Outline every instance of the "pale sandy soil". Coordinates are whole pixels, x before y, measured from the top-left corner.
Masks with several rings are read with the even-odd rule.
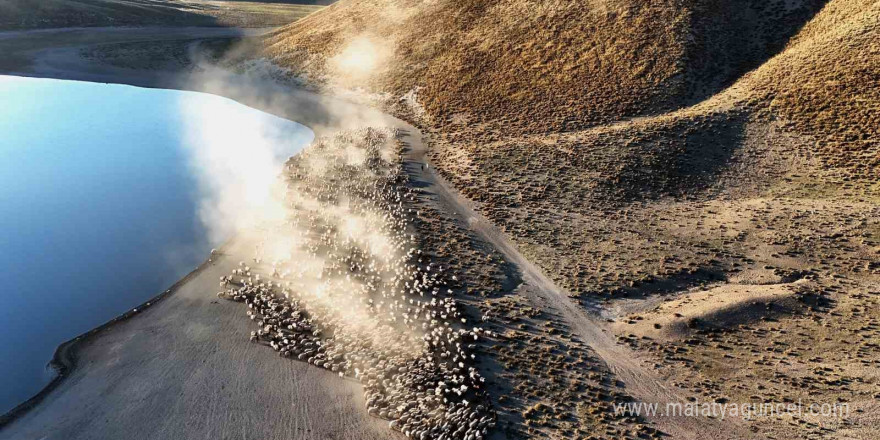
[[[385,423],[366,414],[360,385],[304,363],[285,360],[259,345],[247,343],[250,325],[239,304],[221,300],[214,295],[219,277],[228,273],[239,263],[238,255],[253,250],[246,239],[239,239],[228,247],[216,261],[208,264],[169,295],[131,318],[85,338],[71,348],[76,364],[71,373],[35,407],[0,431],[0,439],[164,438],[221,438],[225,437],[268,439],[387,439],[393,435]]]

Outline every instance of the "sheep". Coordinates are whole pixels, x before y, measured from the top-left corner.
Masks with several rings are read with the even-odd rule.
[[[406,204],[416,196],[401,184],[403,172],[398,163],[384,161],[379,152],[386,142],[388,133],[367,128],[320,141],[287,164],[287,199],[292,204],[309,196],[320,209],[291,210],[291,214],[278,228],[299,240],[302,257],[325,262],[317,273],[298,266],[293,249],[285,259],[263,255],[263,243],[258,244],[253,269],[242,260],[229,276],[221,277],[222,297],[247,304],[247,317],[257,322],[258,329],[250,334],[250,340],[272,347],[280,356],[303,361],[343,377],[350,377],[363,383],[366,404],[369,414],[389,420],[389,426],[413,438],[459,438],[482,438],[481,431],[495,423],[491,407],[477,402],[487,402],[483,379],[472,365],[476,358],[469,343],[476,342],[480,329],[464,330],[467,320],[461,313],[445,280],[459,281],[456,275],[430,261],[429,255],[418,248],[416,236],[408,229],[418,212]],[[339,200],[345,200],[346,215],[364,220],[361,226],[387,243],[380,253],[370,248],[362,236],[339,231],[340,217],[332,213],[340,208]],[[319,175],[297,163],[308,159],[313,150],[327,163],[327,172]],[[346,161],[349,148],[361,148],[369,159],[353,167]],[[350,322],[336,305],[364,315],[366,322]],[[324,294],[315,293],[314,285],[324,286]],[[233,275],[242,277],[240,284],[232,285]]]

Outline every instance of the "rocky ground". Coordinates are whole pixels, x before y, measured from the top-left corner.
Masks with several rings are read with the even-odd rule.
[[[673,130],[639,121],[573,135],[448,143],[441,133],[430,152],[441,173],[476,202],[479,210],[509,234],[523,252],[576,297],[590,304],[597,296],[605,303],[603,315],[613,320],[620,341],[652,356],[654,368],[677,386],[696,391],[702,400],[724,402],[848,402],[854,411],[846,421],[816,418],[755,420],[749,424],[759,435],[780,438],[869,438],[876,405],[880,359],[877,343],[878,297],[880,290],[878,219],[879,209],[875,182],[854,180],[826,166],[809,150],[810,140],[788,135],[776,125],[730,115],[670,121]],[[726,158],[717,169],[713,158]]]
[[[460,301],[474,316],[480,316],[484,327],[491,330],[499,337],[481,345],[484,375],[490,380],[490,394],[498,412],[498,429],[510,438],[634,438],[658,433],[637,418],[614,415],[612,403],[631,400],[602,361],[591,349],[588,343],[573,335],[571,329],[561,320],[549,314],[524,291],[530,287],[525,284],[517,267],[509,262],[481,237],[469,229],[466,220],[456,215],[433,194],[417,192],[416,206],[420,215],[416,224],[421,245],[436,259],[463,276],[457,286]],[[410,181],[417,187],[417,181]]]

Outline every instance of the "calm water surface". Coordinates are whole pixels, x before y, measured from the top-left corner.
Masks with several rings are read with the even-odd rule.
[[[184,121],[194,120],[185,113],[207,109],[195,120],[214,122],[231,130],[235,121],[248,120],[248,127],[271,128],[273,139],[281,139],[273,153],[280,162],[312,141],[313,133],[303,126],[212,95],[116,85],[0,76],[0,413],[4,413],[36,393],[51,380],[52,374],[46,367],[56,346],[151,298],[199,265],[219,239],[209,234],[199,215],[204,192],[191,157],[203,146]],[[235,131],[237,146],[221,148],[210,160],[236,160],[234,155],[248,152],[247,132]],[[222,135],[203,142],[222,141]]]

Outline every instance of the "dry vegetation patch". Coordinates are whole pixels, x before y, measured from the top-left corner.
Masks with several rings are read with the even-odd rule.
[[[792,283],[761,285],[726,284],[703,291],[686,294],[679,298],[665,303],[649,312],[631,316],[616,325],[618,332],[660,341],[681,340],[689,337],[698,329],[729,329],[777,316],[798,312],[810,298],[806,297],[809,293],[809,285],[804,279]]]

